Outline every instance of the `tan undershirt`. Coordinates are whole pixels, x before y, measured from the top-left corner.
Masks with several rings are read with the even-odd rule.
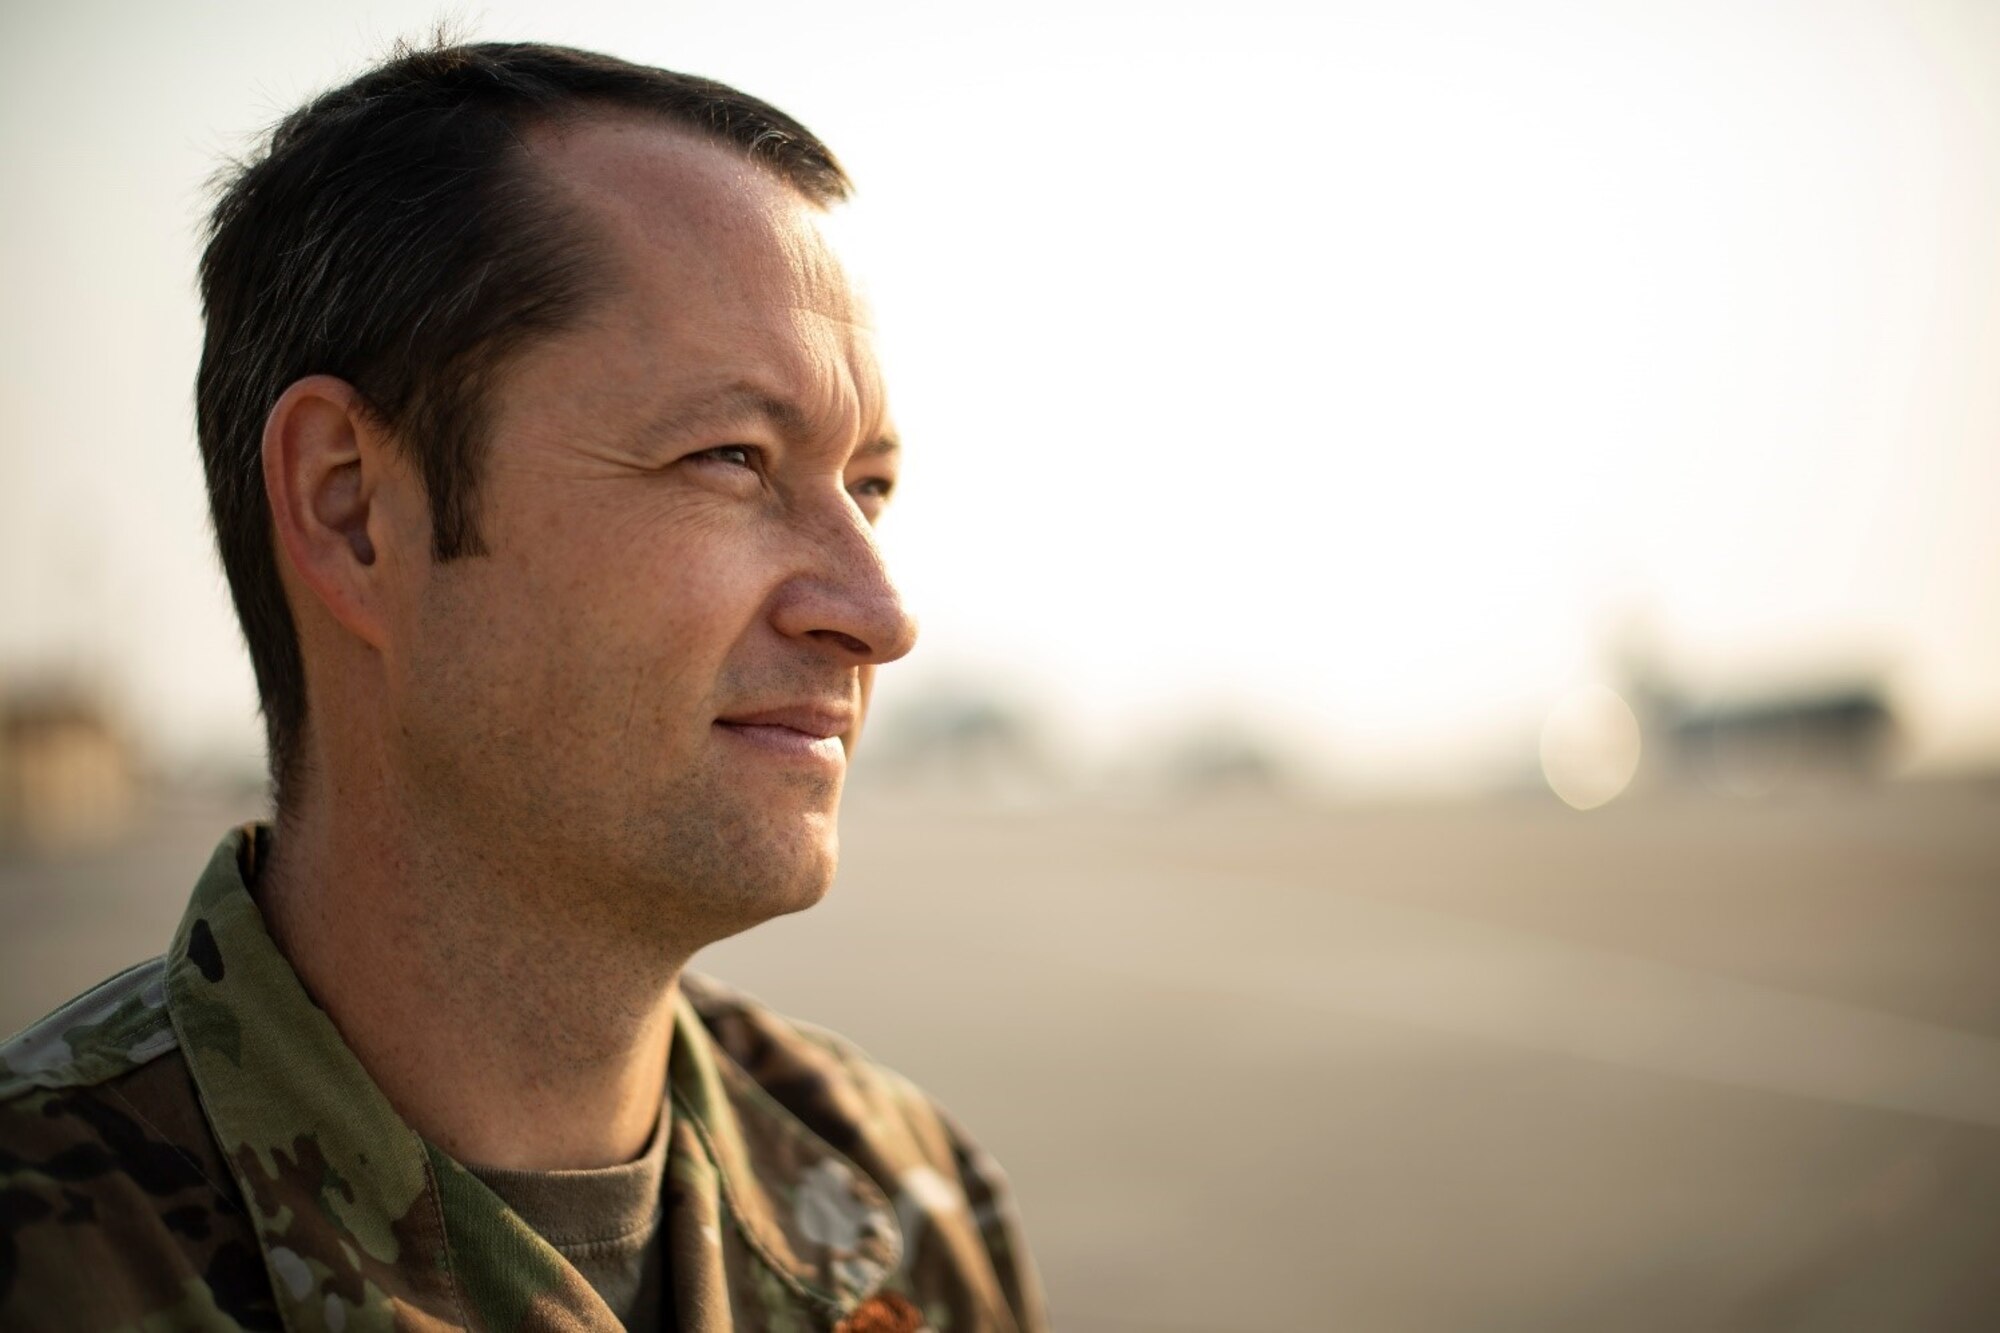
[[[664,1109],[646,1150],[631,1163],[598,1169],[540,1172],[467,1166],[470,1170],[582,1275],[628,1329],[650,1332],[662,1328],[662,1313],[666,1306],[666,1276],[657,1240],[666,1157],[668,1111]]]

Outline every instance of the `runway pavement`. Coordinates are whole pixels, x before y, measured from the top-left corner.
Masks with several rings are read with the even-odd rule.
[[[1660,792],[1583,816],[1545,800],[1333,809],[1243,799],[1154,810],[1068,807],[1005,811],[863,791],[850,803],[842,880],[824,905],[710,949],[698,964],[786,1009],[838,1028],[945,1099],[1011,1169],[1064,1330],[1840,1330],[2000,1328],[2000,784],[1846,787],[1756,803]],[[0,860],[0,1026],[13,1026],[164,940],[225,812],[184,808],[126,847],[57,861]]]

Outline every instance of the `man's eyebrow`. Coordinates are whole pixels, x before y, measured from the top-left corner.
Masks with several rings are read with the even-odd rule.
[[[790,442],[810,439],[815,432],[805,414],[795,403],[752,384],[738,383],[674,406],[652,434],[673,437],[720,428],[752,418],[762,418]],[[888,431],[857,448],[854,459],[880,457],[899,453],[901,444],[893,432]]]
[[[748,418],[761,418],[769,422],[781,435],[794,440],[806,438],[812,433],[804,413],[792,402],[752,385],[736,384],[687,402],[676,403],[660,425],[662,434],[681,435],[738,423]]]

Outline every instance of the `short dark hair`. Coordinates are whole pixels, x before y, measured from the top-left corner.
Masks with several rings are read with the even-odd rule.
[[[436,560],[483,554],[477,511],[487,388],[509,357],[539,337],[572,325],[604,284],[603,261],[581,221],[528,166],[524,131],[543,122],[602,113],[651,115],[735,147],[823,207],[848,197],[851,183],[829,149],[798,122],[772,106],[720,83],[570,48],[524,43],[439,44],[420,49],[400,45],[385,62],[286,116],[252,155],[222,176],[199,272],[207,331],[196,384],[197,429],[221,558],[249,650],[265,720],[274,793],[281,809],[298,770],[307,720],[303,664],[294,621],[281,588],[261,467],[261,442],[266,416],[290,383],[322,372],[348,381],[416,463],[426,490]]]

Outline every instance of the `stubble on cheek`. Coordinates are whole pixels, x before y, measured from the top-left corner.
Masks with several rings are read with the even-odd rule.
[[[416,754],[432,799],[451,805],[449,825],[474,831],[530,874],[514,888],[530,911],[570,920],[586,934],[625,932],[662,946],[726,934],[817,902],[831,882],[837,851],[835,820],[841,785],[838,775],[795,771],[736,753],[712,728],[718,711],[786,699],[838,697],[853,687],[849,671],[807,656],[770,658],[754,668],[740,665],[745,627],[734,622],[726,575],[690,560],[652,577],[630,565],[630,552],[652,550],[651,518],[630,524],[613,518],[595,531],[588,551],[545,531],[543,549],[526,557],[512,540],[481,568],[453,572],[468,581],[435,611]]]
[[[713,727],[717,699],[770,698],[803,687],[791,671],[755,690],[712,667],[661,654],[625,663],[623,669],[577,664],[577,674],[547,680],[539,694],[560,709],[559,734],[545,738],[552,759],[509,804],[559,819],[584,882],[572,884],[572,910],[600,916],[606,928],[665,944],[701,944],[819,901],[830,884],[837,857],[836,815],[843,782],[834,774],[791,770],[742,753]]]

